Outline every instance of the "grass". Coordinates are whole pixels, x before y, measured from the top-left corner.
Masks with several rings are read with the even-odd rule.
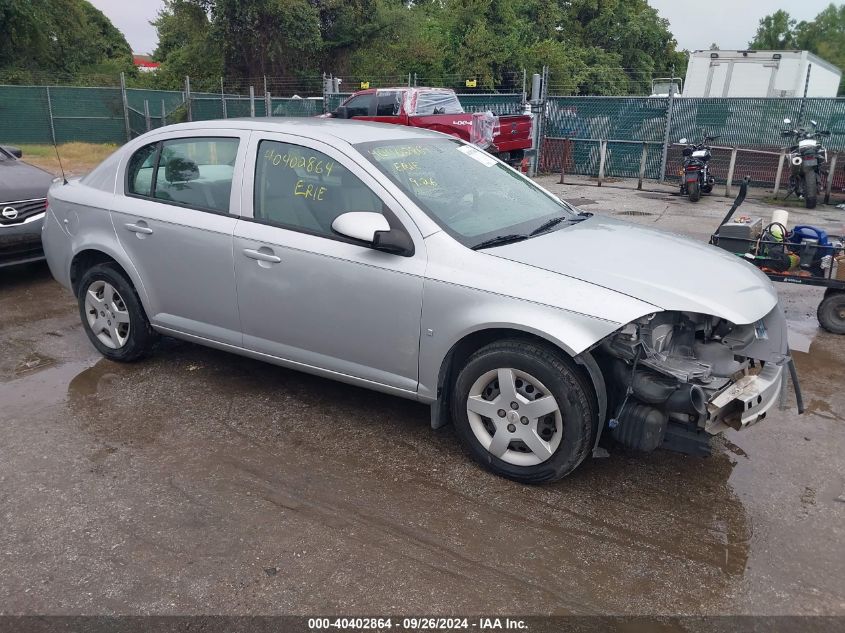
[[[78,142],[72,142],[59,145],[58,150],[67,177],[85,175],[116,150],[119,146],[115,144],[97,144]],[[51,145],[22,144],[17,146],[23,151],[23,161],[41,168],[57,176],[61,173],[56,155],[56,149]]]

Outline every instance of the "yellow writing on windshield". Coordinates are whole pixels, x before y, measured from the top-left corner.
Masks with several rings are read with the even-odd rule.
[[[394,162],[393,165],[394,170],[398,172],[413,171],[418,170],[418,163],[414,162]]]
[[[408,181],[413,185],[419,188],[428,187],[437,187],[438,185],[433,177],[422,177],[420,178],[408,178]]]
[[[373,148],[371,151],[372,155],[378,159],[399,159],[414,156],[421,156],[430,153],[427,147],[419,145],[409,146],[389,146]]]

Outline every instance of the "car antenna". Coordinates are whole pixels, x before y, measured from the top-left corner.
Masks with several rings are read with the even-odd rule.
[[[58,147],[54,139],[53,143],[54,149],[56,154],[60,169],[63,183],[63,185],[67,185],[68,183],[63,167],[60,157]]]

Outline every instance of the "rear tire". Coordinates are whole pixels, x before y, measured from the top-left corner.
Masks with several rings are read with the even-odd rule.
[[[701,194],[700,184],[696,181],[697,182],[691,182],[687,185],[689,200],[692,202],[696,202],[700,200]]]
[[[811,171],[805,174],[804,182],[805,188],[805,207],[808,209],[814,209],[817,204],[818,187],[817,186],[817,174]]]
[[[111,360],[121,362],[132,362],[148,354],[158,337],[150,325],[134,287],[115,264],[103,263],[94,266],[84,273],[79,283],[77,297],[82,324],[88,338],[101,354]]]
[[[558,480],[570,473],[585,459],[592,447],[597,416],[594,390],[568,357],[551,346],[524,340],[505,340],[484,347],[471,356],[456,378],[452,392],[452,416],[460,442],[475,460],[496,474],[519,482],[533,484]]]
[[[839,291],[828,291],[825,297],[819,305],[817,312],[817,317],[822,328],[834,334],[845,334],[845,292]]]

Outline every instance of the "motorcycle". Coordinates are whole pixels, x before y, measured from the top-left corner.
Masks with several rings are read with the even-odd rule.
[[[711,157],[711,149],[708,144],[719,137],[719,135],[705,135],[703,140],[700,144],[691,143],[685,138],[681,138],[679,142],[686,145],[683,151],[683,166],[680,191],[682,195],[688,195],[691,202],[697,202],[700,198],[702,193],[709,194],[712,190],[716,180],[710,175],[708,163]]]
[[[787,197],[793,193],[799,198],[804,198],[806,209],[812,209],[816,207],[819,188],[823,189],[826,176],[827,149],[822,146],[820,139],[831,135],[829,131],[817,131],[817,121],[810,121],[812,130],[802,127],[781,130],[783,137],[792,139],[795,143],[788,148],[791,169],[788,188]],[[786,125],[791,125],[792,121],[788,117],[782,122]]]

